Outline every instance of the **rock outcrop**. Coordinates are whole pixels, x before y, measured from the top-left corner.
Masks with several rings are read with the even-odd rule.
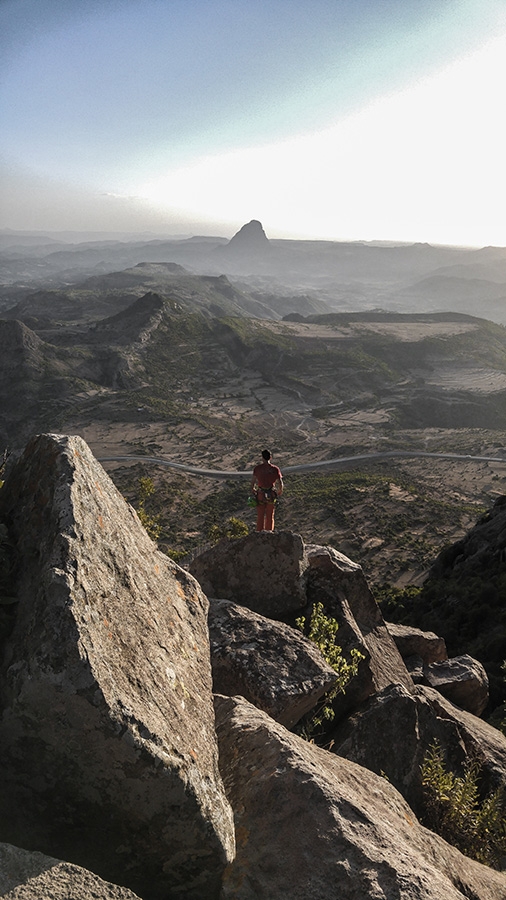
[[[402,622],[434,630],[445,639],[450,657],[455,658],[466,654],[484,663],[489,683],[490,699],[487,710],[488,715],[506,702],[506,682],[502,668],[506,655],[506,605],[504,601],[504,586],[506,582],[506,496],[500,496],[491,508],[462,539],[442,550],[431,569],[419,594],[409,599],[402,614]]]
[[[36,851],[27,851],[8,844],[0,844],[0,900],[78,900],[139,900],[138,896],[126,888],[102,881],[99,877],[81,867],[46,856]]]
[[[310,617],[315,604],[321,603],[326,613],[339,622],[338,643],[347,656],[351,650],[358,650],[362,655],[357,674],[351,680],[344,694],[338,694],[333,703],[335,714],[341,716],[358,707],[368,696],[395,681],[413,689],[413,683],[368,586],[361,567],[332,548],[304,544],[301,537],[290,532],[253,534],[235,541],[225,541],[197,557],[189,567],[209,597],[229,599],[269,618],[283,619],[292,625],[299,614]]]
[[[434,688],[461,708],[480,716],[486,708],[489,700],[489,680],[484,667],[480,662],[467,654],[449,660],[444,639],[431,632],[424,632],[414,627],[391,623],[387,623],[388,630],[394,640],[414,682],[418,684],[423,684]]]
[[[506,900],[506,877],[469,859],[419,824],[412,810],[390,783],[365,769],[301,740],[242,698],[216,698],[220,761],[226,790],[235,813],[237,837],[237,856],[225,873],[222,900],[308,900],[312,898],[320,900],[380,900],[463,900],[471,897],[483,900]]]
[[[426,632],[414,627],[391,623],[386,623],[387,628],[404,660],[417,657],[426,665],[448,659],[447,649],[444,639],[432,632]]]
[[[81,438],[43,435],[31,440],[0,492],[0,516],[7,525],[19,562],[17,585],[19,605],[14,629],[6,644],[0,675],[1,720],[0,725],[0,839],[39,850],[87,867],[104,878],[151,897],[217,897],[223,868],[234,854],[233,820],[218,772],[207,622],[208,603],[197,582],[158,551],[131,510]]]
[[[230,601],[211,599],[209,613],[212,670],[214,692],[231,696],[240,695],[290,729],[308,712],[313,709],[321,697],[332,688],[338,678],[335,671],[328,665],[316,646],[288,625],[268,619]]]
[[[389,633],[380,611],[367,584],[362,568],[331,547],[306,546],[309,567],[307,575],[307,597],[310,604],[321,603],[327,614],[339,623],[338,641],[346,655],[351,649],[358,649],[365,657],[359,665],[358,674],[351,679],[344,695],[337,695],[333,705],[336,713],[339,717],[356,708],[369,696],[394,682],[401,684],[408,690],[413,690],[413,683],[394,641]]]
[[[420,816],[422,811],[421,765],[430,746],[435,740],[443,750],[449,769],[460,773],[466,759],[473,758],[480,763],[482,788],[488,793],[506,785],[506,739],[503,734],[477,717],[460,709],[430,687],[418,686],[414,694],[399,685],[393,684],[369,699],[360,710],[338,725],[332,735],[332,751],[378,774],[384,774]]]
[[[222,252],[226,251],[227,255],[231,253],[248,254],[253,254],[264,253],[270,250],[270,244],[260,221],[256,220],[251,220],[250,222],[241,227],[239,231],[232,237]]]
[[[308,566],[302,537],[291,532],[266,532],[247,536],[234,541],[224,541],[194,559],[190,566],[191,573],[197,578],[208,597],[228,599],[270,618],[279,618],[302,609],[307,603],[305,591],[305,572]]]
[[[487,675],[483,666],[479,661],[468,655],[464,655],[433,663],[426,668],[424,673],[428,684],[459,707],[479,716],[483,713],[487,705],[489,697],[488,687],[489,683]]]
[[[456,662],[432,659],[445,651],[436,637],[387,629],[360,567],[331,547],[305,546],[300,536],[281,531],[223,543],[193,562],[201,583],[160,553],[81,439],[46,434],[33,439],[11,469],[0,493],[0,536],[13,568],[2,590],[18,600],[0,623],[0,757],[0,896],[10,900],[90,900],[287,900],[506,900],[506,875],[469,860],[418,822],[423,806],[420,767],[427,749],[437,739],[449,768],[458,773],[471,757],[480,763],[483,794],[506,786],[506,737],[476,716],[456,706],[433,688],[413,683],[398,649],[418,661],[422,677]],[[308,620],[319,606],[340,623],[337,639],[345,654],[356,647],[363,655],[358,674],[350,681],[323,750],[287,731],[335,682],[335,673],[293,624],[300,614]],[[218,696],[213,707],[212,677],[216,690],[245,696]],[[469,707],[468,695],[453,697]]]

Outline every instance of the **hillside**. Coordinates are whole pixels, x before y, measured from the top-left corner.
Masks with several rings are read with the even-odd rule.
[[[385,614],[392,620],[431,629],[444,637],[449,653],[453,655],[467,653],[484,662],[490,682],[490,709],[506,703],[506,683],[503,668],[506,658],[506,497],[502,494],[495,503],[460,540],[442,549],[432,567],[420,593],[410,597],[393,595],[383,604]]]
[[[191,312],[200,311],[215,315],[250,315],[264,318],[279,317],[267,304],[251,294],[233,286],[225,276],[199,276],[191,274],[181,266],[173,263],[148,263],[142,262],[131,268],[102,275],[96,275],[64,290],[40,291],[27,291],[17,303],[4,311],[4,317],[20,319],[37,328],[48,328],[52,322],[82,324],[113,315],[127,308],[132,302],[148,292],[158,292],[172,309],[181,309]],[[289,309],[295,312],[298,308],[295,297]]]
[[[109,315],[88,323],[34,322],[37,331],[11,321],[2,322],[6,349],[0,363],[3,447],[17,448],[35,431],[77,433],[86,438],[97,457],[134,456],[161,457],[206,468],[241,470],[254,466],[261,445],[270,445],[280,467],[382,450],[409,449],[500,457],[506,442],[506,335],[501,327],[481,319],[459,315],[336,314],[304,318],[298,313],[283,321],[185,311],[182,305],[150,291]],[[501,491],[504,463],[402,459],[370,462],[350,471],[291,475],[277,514],[278,526],[301,532],[307,540],[333,544],[360,562],[375,585],[386,581],[399,585],[419,582],[443,544],[461,537]],[[207,540],[208,528],[233,516],[250,522],[246,482],[187,477],[150,464],[110,462],[106,465],[125,494],[136,503],[140,475],[153,476],[157,489],[148,504],[150,512],[161,515],[162,545],[174,552],[190,551]]]
[[[93,240],[62,243],[59,235],[57,243],[50,235],[12,235],[0,245],[0,310],[12,307],[35,289],[71,292],[87,280],[135,269],[140,264],[183,266],[194,275],[219,277],[224,275],[234,282],[240,282],[246,293],[282,297],[304,295],[317,305],[323,303],[334,312],[379,309],[408,313],[424,310],[475,313],[502,324],[506,323],[506,249],[498,247],[472,248],[437,246],[424,243],[402,244],[367,242],[296,241],[270,239],[258,221],[245,225],[231,240],[221,237],[204,237],[140,240]],[[161,284],[152,282],[143,289],[164,293]],[[299,310],[303,315],[324,310],[316,308]],[[262,314],[249,307],[247,315]]]

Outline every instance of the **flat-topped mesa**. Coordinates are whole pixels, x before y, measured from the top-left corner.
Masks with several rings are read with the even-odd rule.
[[[128,886],[141,896],[153,898],[185,898],[217,897],[223,868],[234,852],[233,820],[218,770],[211,688],[207,618],[208,603],[197,581],[160,553],[81,437],[41,435],[32,439],[10,472],[0,494],[0,517],[7,526],[18,559],[16,591],[19,601],[14,629],[6,641],[0,676],[0,750],[2,761],[0,800],[0,840],[32,848],[86,867],[109,881]]]

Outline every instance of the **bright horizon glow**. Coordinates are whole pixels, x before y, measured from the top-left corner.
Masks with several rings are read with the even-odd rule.
[[[0,15],[0,227],[16,230],[152,232],[160,234],[232,234],[253,218],[261,221],[269,238],[414,241],[471,246],[506,245],[505,130],[501,119],[506,78],[506,0],[333,0],[106,0],[1,0]]]
[[[410,89],[382,99],[321,132],[273,144],[206,157],[132,190],[133,194],[151,203],[155,209],[177,208],[194,217],[212,218],[218,209],[223,220],[242,222],[257,217],[279,236],[324,239],[397,239],[471,245],[490,243],[506,246],[506,181],[504,175],[506,152],[506,133],[500,112],[506,80],[506,35]]]

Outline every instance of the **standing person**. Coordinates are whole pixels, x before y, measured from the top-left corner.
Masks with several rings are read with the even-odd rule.
[[[279,468],[270,462],[271,454],[270,450],[262,450],[262,462],[254,467],[251,485],[251,490],[256,497],[257,507],[257,523],[256,528],[257,532],[274,530],[274,509],[277,497],[282,495],[283,489],[282,473]]]

